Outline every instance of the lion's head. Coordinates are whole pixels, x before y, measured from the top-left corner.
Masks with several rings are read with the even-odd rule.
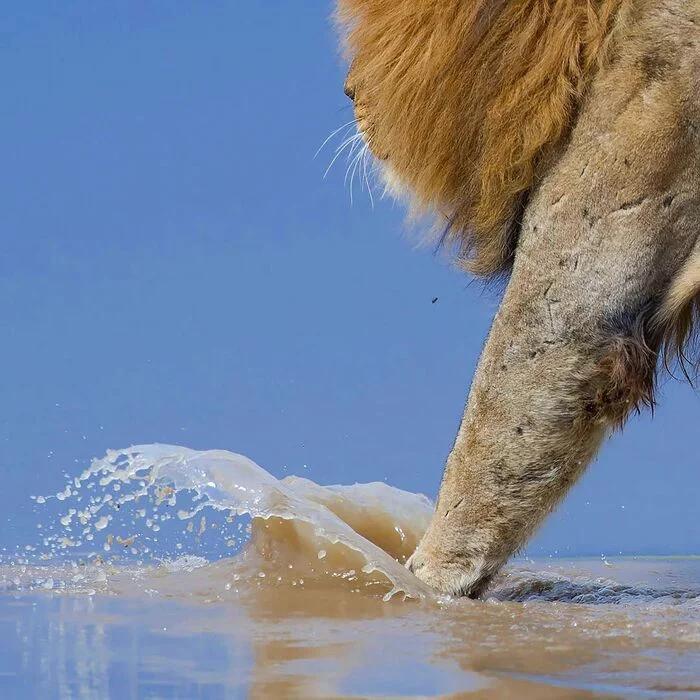
[[[614,19],[624,0],[590,0],[586,2],[478,0],[339,0],[337,18],[344,31],[347,54],[352,66],[344,90],[354,100],[358,124],[375,156],[386,165],[387,171],[412,193],[416,208],[433,211],[440,217],[446,242],[458,244],[461,258],[474,273],[488,275],[509,269],[516,238],[519,213],[546,154],[566,135],[589,80],[606,55]]]

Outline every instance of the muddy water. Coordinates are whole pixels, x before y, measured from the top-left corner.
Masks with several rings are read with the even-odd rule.
[[[250,697],[257,698],[474,697],[479,698],[700,697],[700,560],[689,558],[515,562],[493,585],[485,601],[457,601],[434,595],[401,566],[427,525],[432,504],[424,497],[377,484],[325,488],[296,477],[279,481],[246,458],[226,452],[199,452],[171,446],[142,446],[108,453],[56,494],[37,497],[39,540],[4,561],[0,570],[0,697]]]

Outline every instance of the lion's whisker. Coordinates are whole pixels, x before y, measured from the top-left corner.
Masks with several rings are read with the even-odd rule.
[[[334,156],[331,162],[326,170],[324,174],[323,179],[325,179],[334,164],[345,149],[355,143],[357,136],[357,134],[347,139],[337,148]]]
[[[348,167],[346,170],[346,175],[344,180],[344,184],[347,185],[347,181],[349,173],[349,169],[354,161],[356,155],[357,147],[362,145],[361,144],[362,133],[357,133],[352,139],[352,145],[350,149],[346,160]]]
[[[353,193],[353,183],[359,162],[362,156],[364,151],[360,150],[355,156],[352,162],[349,167],[349,169],[352,168],[352,172],[350,176],[350,196],[351,206],[354,202]],[[347,172],[346,174],[346,180],[347,178]]]
[[[357,133],[352,139],[352,145],[348,153],[346,161],[347,165],[344,180],[344,185],[348,185],[348,179],[350,174],[350,170],[355,162],[357,149],[360,144],[361,146],[361,133]]]
[[[362,140],[363,136],[362,132],[358,132],[352,136],[350,140],[351,140],[353,144],[352,151],[354,152],[358,145],[361,145]]]
[[[361,192],[366,186],[373,209],[375,205],[370,178],[372,159],[369,141],[365,132],[358,130],[354,134],[346,136],[335,150],[333,157],[324,174],[324,180],[339,157],[345,152],[347,165],[344,180],[344,185],[349,185],[351,206],[354,202],[354,184],[355,176],[359,174]],[[357,129],[357,123],[355,119],[333,131],[324,141],[314,156],[314,159],[333,138],[344,130]]]
[[[347,129],[352,126],[356,125],[356,119],[351,120],[340,127],[334,130],[323,142],[314,155],[314,159],[315,159],[332,138],[336,136],[340,132],[344,129]]]
[[[374,200],[372,190],[372,185],[370,182],[368,168],[368,163],[370,164],[369,166],[370,170],[372,165],[371,160],[371,153],[369,147],[369,143],[367,143],[364,150],[363,165],[364,178],[367,188],[368,193],[370,198],[372,209],[374,209]]]

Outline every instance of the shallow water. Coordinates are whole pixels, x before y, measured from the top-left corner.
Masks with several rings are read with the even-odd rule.
[[[378,484],[325,488],[294,476],[280,482],[245,457],[223,452],[199,452],[171,446],[142,446],[109,453],[52,497],[37,497],[39,540],[5,559],[0,568],[0,697],[252,697],[256,698],[419,697],[537,698],[602,697],[700,697],[700,558],[516,561],[493,585],[485,601],[453,600],[434,595],[402,566],[426,527],[432,506],[426,498]]]

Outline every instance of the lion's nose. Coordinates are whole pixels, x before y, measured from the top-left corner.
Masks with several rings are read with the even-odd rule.
[[[344,84],[344,93],[350,100],[354,101],[356,93],[355,90],[355,85],[347,78]]]

